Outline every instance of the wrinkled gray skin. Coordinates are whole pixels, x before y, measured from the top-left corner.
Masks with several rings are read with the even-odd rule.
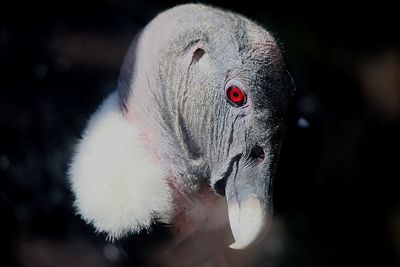
[[[291,79],[287,71],[280,51],[273,37],[261,27],[240,15],[201,5],[183,5],[169,10],[159,15],[145,28],[132,45],[123,65],[118,88],[123,111],[141,125],[146,133],[150,133],[150,148],[169,169],[170,174],[175,180],[181,190],[188,194],[197,190],[206,183],[214,187],[218,181],[221,194],[225,193],[229,204],[240,207],[242,202],[249,198],[257,199],[261,205],[263,216],[270,217],[272,194],[271,187],[284,127],[284,117],[293,89]],[[234,107],[227,102],[225,90],[229,84],[239,85],[247,96],[247,104],[242,107]],[[255,153],[257,145],[261,147],[265,154],[265,159],[259,158],[259,154]]]

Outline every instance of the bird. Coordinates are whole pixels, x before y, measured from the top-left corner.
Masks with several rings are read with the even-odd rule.
[[[294,91],[293,81],[288,70],[282,51],[272,34],[260,25],[237,13],[202,4],[185,4],[170,8],[157,15],[134,39],[124,59],[115,91],[110,94],[93,114],[77,145],[69,167],[68,174],[77,213],[98,232],[106,234],[109,240],[115,240],[149,231],[157,224],[166,225],[174,238],[172,244],[182,252],[184,244],[195,242],[197,250],[214,251],[219,246],[232,250],[247,250],[264,238],[271,224],[273,180],[286,127],[286,115]],[[207,243],[206,237],[219,236],[217,241]],[[168,247],[162,256],[174,250]]]

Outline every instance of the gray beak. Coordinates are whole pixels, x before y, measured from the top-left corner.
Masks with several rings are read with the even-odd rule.
[[[276,150],[264,155],[264,150],[257,145],[249,157],[245,158],[240,155],[233,158],[226,178],[225,193],[228,208],[229,222],[235,242],[229,246],[234,249],[243,249],[251,245],[256,243],[265,235],[269,228],[272,215],[272,177],[274,164],[270,164],[276,159],[271,155],[275,154]]]

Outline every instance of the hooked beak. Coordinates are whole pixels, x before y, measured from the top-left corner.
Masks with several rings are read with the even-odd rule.
[[[253,157],[244,158],[240,155],[233,158],[225,179],[226,184],[224,194],[225,194],[228,208],[229,221],[231,229],[235,242],[229,246],[233,249],[243,249],[256,243],[263,238],[269,228],[272,215],[272,194],[271,190],[272,186],[272,162],[275,157],[267,155],[267,160]]]

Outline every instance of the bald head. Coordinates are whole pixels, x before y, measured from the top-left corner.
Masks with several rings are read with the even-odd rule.
[[[118,90],[127,112],[131,116],[143,121],[146,127],[153,127],[150,131],[160,134],[163,138],[167,136],[170,141],[162,140],[154,146],[161,148],[166,144],[172,145],[165,148],[173,159],[183,161],[178,163],[194,169],[197,164],[202,171],[208,171],[215,160],[219,159],[228,153],[240,153],[236,151],[228,152],[229,135],[222,132],[231,133],[234,120],[238,129],[246,128],[250,131],[258,131],[265,136],[269,130],[263,125],[260,130],[248,126],[241,117],[248,116],[277,126],[280,122],[290,95],[289,81],[281,54],[273,37],[263,28],[240,15],[203,5],[190,4],[173,8],[162,13],[146,26],[131,47],[122,68]],[[226,100],[226,84],[233,80],[241,84],[249,99],[250,109],[233,109]],[[237,137],[242,143],[248,141],[246,136]]]

